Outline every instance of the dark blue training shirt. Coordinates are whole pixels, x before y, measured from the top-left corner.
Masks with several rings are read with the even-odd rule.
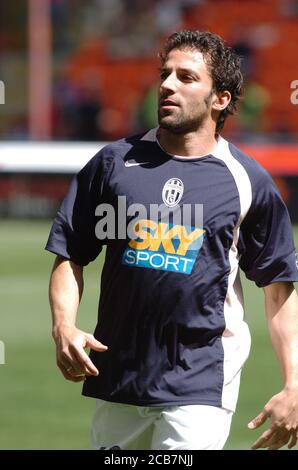
[[[238,266],[260,287],[279,281],[298,281],[291,225],[287,210],[270,176],[260,165],[221,137],[212,154],[202,157],[180,157],[167,154],[160,146],[156,138],[156,128],[143,135],[120,140],[105,147],[77,174],[54,221],[46,249],[81,265],[86,265],[97,257],[103,245],[107,246],[101,282],[98,322],[94,336],[109,347],[106,353],[91,352],[90,357],[100,372],[98,377],[88,377],[83,386],[83,394],[109,401],[144,406],[203,404],[235,409],[238,393],[241,368],[249,353],[250,337],[244,317],[242,292]]]

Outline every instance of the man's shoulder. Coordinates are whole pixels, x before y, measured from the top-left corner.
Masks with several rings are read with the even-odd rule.
[[[81,171],[90,174],[94,174],[99,171],[106,175],[115,168],[116,163],[127,159],[127,155],[136,149],[137,152],[144,150],[144,147],[155,142],[155,128],[149,131],[122,138],[106,144],[101,147],[86,164]]]
[[[271,181],[271,177],[265,168],[257,161],[251,156],[246,153],[237,146],[231,142],[227,142],[229,150],[231,154],[242,166],[245,170],[252,184],[255,183],[261,183],[265,181]]]
[[[149,143],[155,142],[155,129],[151,129],[151,130],[125,137],[122,138],[109,143],[102,148],[98,154],[102,153],[103,154],[117,156],[117,155],[122,156],[126,154],[132,147],[143,146]]]

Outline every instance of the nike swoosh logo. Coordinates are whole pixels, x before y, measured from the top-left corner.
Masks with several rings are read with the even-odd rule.
[[[125,161],[125,167],[129,167],[140,166],[148,164],[150,164],[150,162],[133,162]]]

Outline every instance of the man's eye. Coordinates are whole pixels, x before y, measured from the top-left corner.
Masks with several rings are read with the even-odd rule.
[[[168,74],[165,72],[161,72],[160,74],[160,78],[161,80],[165,80],[167,78]]]

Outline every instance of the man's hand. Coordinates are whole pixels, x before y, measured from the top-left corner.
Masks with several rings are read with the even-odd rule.
[[[259,427],[270,417],[270,426],[254,443],[251,448],[253,449],[266,448],[269,450],[276,450],[287,444],[289,449],[296,445],[298,438],[298,389],[293,390],[285,389],[273,396],[265,406],[262,412],[248,424],[249,429],[255,429]]]
[[[99,372],[86,353],[84,349],[88,347],[96,351],[105,352],[108,348],[100,342],[95,339],[93,335],[84,332],[71,325],[67,325],[59,328],[58,330],[54,331],[53,335],[56,345],[57,365],[66,379],[74,382],[78,382],[84,380],[86,375],[92,375],[97,376]]]

